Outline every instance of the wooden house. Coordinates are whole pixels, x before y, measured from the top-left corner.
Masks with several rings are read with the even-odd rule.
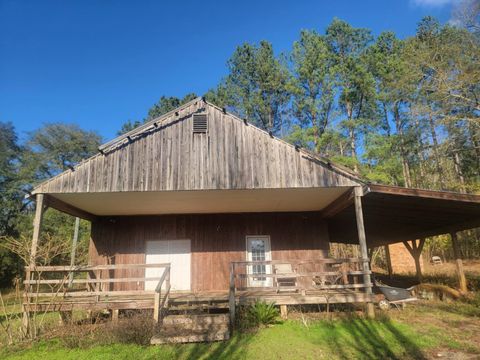
[[[156,318],[176,304],[202,303],[228,309],[234,318],[236,305],[258,299],[274,301],[285,311],[286,305],[345,302],[366,303],[372,315],[372,285],[368,260],[368,249],[386,244],[411,241],[412,254],[418,252],[425,237],[448,232],[453,233],[480,225],[480,196],[375,185],[366,183],[350,171],[306,150],[296,147],[205,101],[198,98],[101,146],[97,154],[36,187],[33,192],[37,204],[30,270],[26,283],[30,285],[40,281],[33,278],[41,221],[43,210],[48,206],[92,222],[92,227],[88,266],[58,266],[41,268],[42,272],[85,272],[87,277],[75,277],[71,283],[86,287],[84,291],[65,291],[56,307],[62,310],[76,308],[101,309],[154,308]],[[334,260],[328,256],[330,242],[359,244],[361,257]]]

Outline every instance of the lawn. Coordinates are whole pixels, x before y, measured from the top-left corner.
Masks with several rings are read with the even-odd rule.
[[[376,320],[368,320],[355,316],[347,318],[343,315],[333,321],[308,319],[298,314],[291,314],[293,319],[252,333],[236,333],[229,341],[220,343],[148,347],[131,344],[115,344],[93,345],[80,348],[69,348],[58,338],[40,341],[33,344],[0,349],[0,359],[89,359],[188,359],[321,359],[430,359],[441,355],[445,358],[470,358],[480,356],[480,311],[476,302],[462,303],[423,302],[402,311],[390,310],[386,316],[379,312]]]

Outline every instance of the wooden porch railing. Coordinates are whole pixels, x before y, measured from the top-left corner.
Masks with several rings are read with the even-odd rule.
[[[73,303],[87,298],[94,302],[99,302],[101,297],[112,303],[119,297],[125,297],[141,295],[154,297],[154,309],[155,321],[159,319],[162,309],[168,306],[168,298],[170,291],[170,263],[159,263],[157,264],[125,264],[103,265],[69,266],[37,266],[25,268],[29,277],[24,282],[25,287],[24,308],[41,303],[57,303],[68,300]],[[113,272],[119,270],[127,270],[137,274],[143,272],[148,268],[163,268],[162,276],[140,276],[136,275],[120,277]],[[115,284],[127,284],[136,283],[136,290],[121,290],[115,289]],[[145,290],[145,284],[149,281],[158,281],[155,290]],[[162,299],[162,287],[165,282],[164,294]]]
[[[315,260],[283,260],[261,261],[240,261],[231,263],[230,271],[229,304],[231,321],[233,325],[235,318],[236,296],[237,291],[254,289],[259,292],[263,291],[268,292],[276,291],[277,293],[287,291],[299,293],[305,296],[307,291],[312,290],[321,291],[327,293],[331,291],[358,291],[372,287],[371,283],[364,283],[364,275],[372,273],[363,269],[363,264],[368,263],[369,259],[355,258],[337,259],[327,258]],[[263,270],[255,272],[254,268]]]
[[[169,264],[165,269],[157,285],[155,290],[154,307],[154,319],[157,323],[162,320],[163,316],[163,310],[168,307],[168,299],[170,292],[171,287],[170,280],[170,272],[171,268]],[[161,295],[162,291],[162,287],[165,282],[165,294],[162,300]]]

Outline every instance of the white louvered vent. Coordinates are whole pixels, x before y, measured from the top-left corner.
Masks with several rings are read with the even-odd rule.
[[[207,114],[194,114],[193,117],[193,133],[207,133],[208,127],[208,121]]]

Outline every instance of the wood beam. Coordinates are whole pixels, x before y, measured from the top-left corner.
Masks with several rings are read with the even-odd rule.
[[[465,293],[468,289],[467,288],[467,283],[465,275],[463,266],[463,262],[458,244],[458,239],[457,234],[456,232],[452,232],[450,233],[451,237],[453,250],[456,264],[456,269],[459,285],[460,291]]]
[[[356,219],[358,236],[360,248],[361,256],[364,260],[368,258],[367,242],[365,229],[363,216],[362,203],[363,190],[362,187],[355,187],[354,194],[354,202]],[[370,267],[368,261],[363,261],[362,263],[364,272],[363,279],[365,286],[365,292],[368,298],[372,298],[372,286],[370,274]],[[368,301],[367,306],[367,315],[370,319],[375,317],[373,303]]]
[[[34,268],[40,235],[43,216],[45,204],[45,198],[44,194],[36,194],[36,208],[35,215],[33,223],[33,232],[31,248],[30,255],[30,268]],[[29,275],[30,271],[26,274]]]
[[[391,278],[393,274],[393,270],[392,266],[391,257],[389,249],[389,245],[384,245],[384,248],[386,260],[388,274],[389,278]]]
[[[98,219],[98,216],[95,215],[80,209],[72,205],[66,203],[52,196],[47,196],[46,200],[46,204],[50,207],[54,208],[60,211],[76,217],[78,217],[92,222]]]
[[[30,281],[32,278],[32,273],[31,269],[35,269],[37,252],[40,236],[43,217],[44,212],[45,208],[45,198],[44,194],[40,193],[35,195],[36,206],[34,219],[33,224],[33,231],[29,262],[29,268],[26,272],[26,280]],[[23,307],[22,327],[25,332],[28,333],[31,331],[30,320],[29,305]],[[27,293],[31,290],[31,286],[25,286]]]
[[[324,218],[329,218],[333,217],[340,212],[345,209],[349,206],[353,204],[354,198],[353,190],[350,189],[328,205],[325,209],[321,211],[321,216]]]
[[[78,238],[80,222],[80,218],[76,216],[75,223],[74,234],[72,242],[71,256],[70,261],[70,267],[73,268],[75,264],[76,251],[77,247]],[[69,287],[71,287],[73,279],[73,272],[70,272],[69,277],[69,284],[68,282]]]

